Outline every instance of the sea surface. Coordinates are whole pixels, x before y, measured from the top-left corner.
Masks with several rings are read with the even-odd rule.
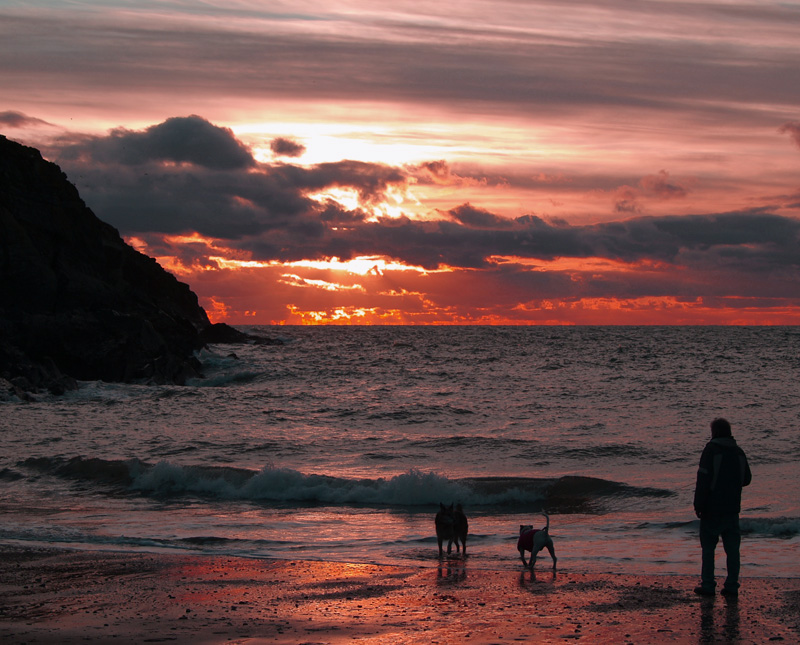
[[[520,569],[516,543],[520,523],[542,525],[547,511],[561,571],[603,573],[698,574],[700,554],[692,498],[697,465],[713,417],[726,416],[751,463],[753,482],[743,493],[743,577],[800,576],[800,331],[796,327],[330,327],[243,327],[248,332],[283,341],[277,345],[217,345],[199,353],[206,376],[183,387],[82,383],[79,390],[62,397],[40,396],[36,402],[0,402],[0,542],[81,548],[240,555],[255,558],[295,558],[440,567],[433,518],[440,504],[462,503],[471,523],[466,558],[447,560],[463,567]],[[549,568],[549,556],[543,551],[536,568]],[[725,569],[720,546],[718,570]]]

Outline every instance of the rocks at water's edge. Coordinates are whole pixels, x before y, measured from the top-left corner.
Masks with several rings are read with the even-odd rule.
[[[56,394],[75,387],[76,380],[182,384],[201,373],[194,352],[208,342],[245,342],[250,337],[226,325],[212,325],[192,290],[163,269],[156,261],[127,245],[113,227],[97,219],[58,166],[43,159],[38,151],[0,137],[0,401],[8,391],[13,395],[45,388]]]

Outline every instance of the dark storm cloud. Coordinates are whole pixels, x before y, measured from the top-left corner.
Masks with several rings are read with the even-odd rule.
[[[747,272],[783,271],[796,275],[800,264],[800,222],[768,213],[751,212],[685,217],[636,218],[624,221],[587,226],[570,226],[551,224],[529,215],[497,228],[474,228],[455,222],[420,222],[403,218],[362,223],[346,230],[329,230],[314,239],[292,240],[285,236],[279,255],[269,255],[277,250],[271,235],[266,246],[261,238],[243,241],[243,246],[261,259],[293,260],[312,257],[319,258],[334,256],[347,259],[363,255],[384,255],[430,269],[446,266],[478,269],[492,266],[492,256],[507,256],[545,260],[564,258],[602,258],[630,263],[657,262],[713,266]]]
[[[390,251],[391,255],[429,268],[444,265],[480,268],[487,266],[490,256],[513,256],[546,260],[561,258],[604,258],[626,262],[652,261],[680,263],[688,259],[695,263],[701,259],[719,266],[754,271],[784,270],[796,272],[800,266],[800,221],[761,212],[746,212],[685,217],[636,218],[624,221],[585,226],[554,225],[534,217],[518,218],[510,229],[474,229],[448,222],[440,222],[434,229],[428,224],[407,221],[384,226],[380,223],[363,225],[371,229],[367,237],[373,244],[379,240],[381,245],[364,244],[354,255]],[[358,231],[350,237],[352,245],[363,231]]]
[[[326,187],[320,176],[338,177],[338,185],[345,185],[346,171],[337,175],[329,169],[319,174],[314,169],[260,168],[251,172],[209,171],[201,168],[179,169],[164,169],[156,165],[99,169],[67,162],[61,162],[68,175],[76,184],[87,202],[100,217],[127,234],[150,232],[172,234],[194,232],[226,240],[272,235],[277,229],[297,237],[296,241],[321,235],[328,224],[359,221],[365,216],[359,211],[348,211],[334,202],[322,204],[306,195]]]
[[[174,117],[140,132],[123,129],[112,130],[108,137],[91,137],[72,147],[63,150],[62,156],[66,158],[80,154],[89,154],[94,161],[102,163],[118,163],[126,165],[139,165],[155,162],[189,163],[215,170],[228,170],[246,168],[254,165],[254,160],[247,148],[237,140],[230,129],[217,126],[198,116]]]
[[[432,269],[442,266],[484,268],[495,266],[494,257],[505,256],[545,260],[595,257],[632,263],[646,261],[725,267],[754,272],[784,271],[796,276],[800,262],[800,221],[761,210],[691,216],[636,217],[615,222],[576,226],[528,215],[511,220],[468,203],[447,211],[448,220],[418,221],[407,217],[375,219],[360,209],[349,210],[334,200],[311,198],[334,187],[356,191],[364,208],[381,202],[392,188],[403,189],[409,180],[405,170],[384,164],[349,161],[302,166],[285,163],[257,164],[230,132],[197,117],[171,119],[141,132],[120,131],[67,144],[57,158],[96,214],[128,235],[198,232],[260,260],[292,260],[381,255]],[[664,172],[640,180],[637,191],[669,199],[682,196],[686,191]],[[163,164],[177,160],[192,161],[190,165]]]
[[[280,137],[273,139],[270,143],[270,149],[276,156],[297,157],[302,156],[306,150],[305,146],[291,139]]]
[[[469,228],[500,229],[511,228],[512,222],[506,218],[501,217],[483,209],[473,207],[469,204],[464,204],[449,211],[450,215],[461,224]]]
[[[366,215],[360,210],[347,210],[335,201],[311,199],[310,195],[332,188],[355,189],[363,205],[380,202],[391,186],[406,184],[407,176],[402,170],[387,165],[350,161],[324,163],[306,167],[288,164],[257,164],[229,130],[215,126],[199,117],[174,118],[140,132],[115,130],[105,137],[86,137],[54,147],[50,151],[98,214],[125,234],[194,232],[223,239],[254,237],[281,229],[301,239],[317,237],[324,233],[325,227],[362,221]]]
[[[407,177],[406,173],[401,169],[385,164],[346,160],[337,162],[320,163],[309,167],[286,164],[279,164],[269,167],[269,173],[273,176],[280,176],[284,184],[293,186],[297,190],[312,192],[332,187],[353,189],[357,191],[361,200],[367,204],[382,200],[390,186],[405,184]]]

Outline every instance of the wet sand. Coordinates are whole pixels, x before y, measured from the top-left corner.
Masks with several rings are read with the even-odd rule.
[[[535,574],[518,567],[500,568],[472,559],[432,560],[431,567],[397,567],[305,561],[264,560],[186,555],[57,550],[0,544],[0,640],[4,643],[275,643],[560,643],[576,641],[598,643],[800,642],[800,578],[744,579],[738,600],[697,597],[692,591],[698,579],[684,576],[596,575],[564,570],[556,573],[539,563]]]

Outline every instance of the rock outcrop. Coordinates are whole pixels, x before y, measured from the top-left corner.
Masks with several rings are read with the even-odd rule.
[[[38,151],[0,137],[0,380],[26,392],[46,388],[57,393],[74,386],[75,379],[117,382],[180,383],[199,374],[200,366],[192,353],[206,342],[201,334],[220,337],[226,329],[230,338],[239,332],[228,327],[212,326],[193,292],[151,258],[126,245],[115,228],[99,220],[83,202],[76,189],[57,165],[44,160]]]

